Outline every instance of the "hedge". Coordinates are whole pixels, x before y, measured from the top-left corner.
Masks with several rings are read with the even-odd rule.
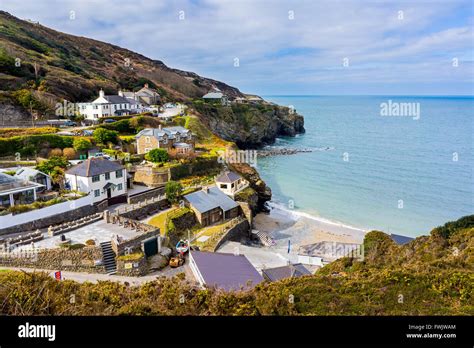
[[[0,154],[3,156],[15,155],[18,151],[21,155],[34,155],[38,149],[45,148],[59,148],[63,149],[67,147],[72,147],[74,138],[73,137],[63,136],[52,134],[43,134],[41,135],[34,135],[16,136],[9,138],[0,138]]]

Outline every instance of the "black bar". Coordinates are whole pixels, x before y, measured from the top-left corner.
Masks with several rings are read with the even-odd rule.
[[[127,345],[134,347],[150,344],[162,346],[166,344],[194,346],[199,344],[212,345],[224,345],[231,344],[244,345],[253,344],[264,345],[281,344],[291,347],[303,344],[313,346],[313,344],[363,346],[372,345],[415,346],[440,346],[447,345],[451,347],[463,346],[472,347],[474,322],[473,317],[128,317],[12,317],[2,316],[0,320],[0,347],[6,347],[33,344],[70,346],[75,345]],[[55,325],[55,341],[50,341],[46,338],[18,338],[19,326],[28,323],[38,325]],[[455,334],[456,337],[428,338],[408,338],[406,334]],[[445,326],[441,328],[437,325],[455,325],[455,330]]]

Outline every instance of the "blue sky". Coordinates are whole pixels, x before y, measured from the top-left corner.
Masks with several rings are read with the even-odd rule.
[[[182,0],[170,1],[136,0],[132,1],[90,0],[1,0],[0,8],[20,18],[36,20],[45,25],[64,32],[112,43],[162,61],[170,67],[193,71],[201,75],[223,81],[239,88],[244,92],[265,95],[328,94],[474,95],[474,37],[473,33],[474,13],[472,0],[427,1],[333,0],[282,1],[278,0]],[[74,11],[75,19],[70,18],[70,11]],[[455,59],[459,66],[452,66]]]

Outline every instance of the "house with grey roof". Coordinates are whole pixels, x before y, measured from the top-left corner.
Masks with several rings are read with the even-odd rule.
[[[226,95],[220,91],[216,89],[214,89],[206,94],[201,98],[205,100],[206,101],[213,102],[220,101],[222,105],[227,105],[228,103],[228,99]]]
[[[37,198],[37,190],[45,187],[41,184],[21,178],[8,175],[4,173],[0,173],[0,206],[7,208],[19,204],[29,204],[34,202]]]
[[[393,234],[390,234],[390,238],[397,244],[399,245],[403,245],[408,243],[415,239],[414,238],[406,236],[395,234],[391,233]]]
[[[65,174],[66,187],[72,190],[92,194],[94,202],[99,202],[108,199],[110,204],[120,203],[126,201],[127,195],[127,171],[124,166],[117,162],[101,158],[90,158],[68,169]]]
[[[230,197],[234,198],[237,193],[243,190],[249,186],[249,182],[242,177],[238,174],[234,172],[230,171],[225,171],[215,178],[216,186],[224,193]]]
[[[42,172],[36,169],[29,167],[21,167],[16,170],[14,177],[19,179],[39,183],[42,187],[37,188],[37,192],[47,190],[51,190],[52,185],[51,178],[49,175]]]
[[[298,263],[279,267],[262,269],[262,274],[265,279],[269,281],[277,281],[288,278],[303,277],[301,276],[311,275],[311,273],[302,263]]]
[[[240,206],[234,200],[230,198],[215,186],[210,187],[205,187],[201,190],[188,194],[184,196],[185,203],[193,210],[199,223],[203,226],[207,226],[219,222],[234,218],[240,215]]]
[[[153,149],[160,148],[165,149],[168,151],[174,150],[178,154],[188,154],[194,152],[194,147],[195,141],[194,136],[190,130],[180,126],[162,128],[160,124],[160,128],[145,128],[136,135],[136,145],[138,154],[145,154]]]
[[[203,287],[212,287],[228,291],[237,291],[241,289],[248,289],[252,288],[263,281],[263,278],[244,255],[238,255],[226,253],[218,253],[195,251],[190,251],[189,262],[192,272],[197,282]]]
[[[106,95],[102,89],[99,92],[99,97],[93,101],[88,103],[79,103],[80,114],[89,120],[96,122],[101,118],[116,116],[127,115],[132,112],[132,106],[130,102],[126,97],[118,95]]]

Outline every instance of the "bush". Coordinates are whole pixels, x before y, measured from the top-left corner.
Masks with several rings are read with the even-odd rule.
[[[75,138],[73,144],[73,148],[77,151],[79,152],[86,151],[92,147],[92,145],[91,141],[85,138]]]
[[[59,148],[55,148],[51,150],[50,149],[49,156],[50,157],[59,157],[63,155],[63,151]]]
[[[117,144],[118,140],[118,132],[116,131],[108,130],[104,128],[97,128],[93,133],[94,140],[98,143],[102,144],[106,144],[110,142],[110,143]]]
[[[173,203],[177,203],[181,195],[183,189],[181,184],[178,182],[174,181],[170,181],[166,183],[165,187],[165,191],[166,197],[170,203],[175,204]]]
[[[66,148],[63,150],[63,154],[67,159],[71,160],[77,157],[77,154],[74,148]]]
[[[90,239],[88,239],[85,243],[86,245],[91,246],[95,246],[96,244],[94,240]]]
[[[169,160],[169,156],[166,150],[164,149],[156,148],[158,149],[153,149],[150,151],[145,155],[145,159],[151,162],[155,163],[166,162]]]
[[[23,155],[30,155],[35,153],[41,149],[46,149],[72,147],[73,143],[73,137],[63,136],[53,134],[40,134],[36,135],[15,136],[8,138],[0,138],[0,153],[4,156],[15,155],[17,152]]]
[[[69,163],[66,157],[60,156],[54,156],[49,159],[41,162],[41,163],[37,165],[36,169],[44,173],[48,174],[52,173],[55,169],[57,167],[64,169],[66,169]]]

